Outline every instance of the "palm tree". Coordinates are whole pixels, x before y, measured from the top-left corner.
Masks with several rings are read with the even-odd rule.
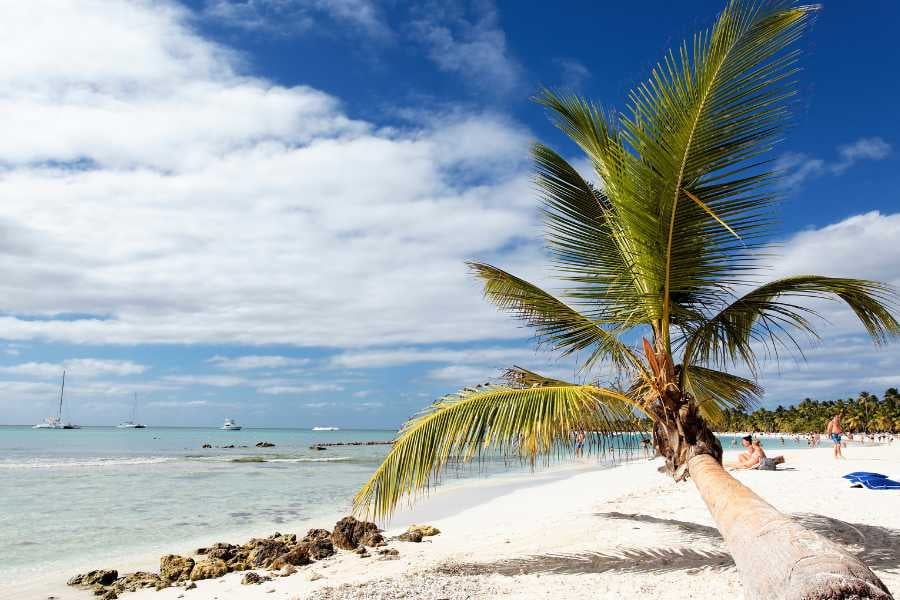
[[[471,263],[490,301],[533,326],[539,343],[567,355],[580,355],[583,374],[613,371],[630,385],[606,387],[599,382],[569,383],[514,366],[503,381],[466,389],[442,399],[406,423],[384,461],[355,497],[356,512],[378,518],[389,514],[399,501],[428,487],[450,461],[474,459],[487,448],[532,461],[570,448],[574,431],[590,432],[598,442],[607,434],[633,429],[636,414],[652,421],[652,440],[675,480],[693,479],[733,555],[750,598],[890,598],[888,590],[865,565],[832,543],[779,512],[722,469],[722,448],[709,426],[721,421],[725,409],[751,407],[762,393],[755,381],[760,347],[777,354],[800,348],[801,336],[814,335],[813,312],[798,301],[837,296],[851,308],[877,343],[900,334],[900,326],[889,310],[897,295],[886,285],[872,281],[801,274],[756,286],[779,175],[762,162],[786,123],[798,53],[790,48],[806,28],[815,8],[777,1],[749,4],[735,0],[728,4],[711,30],[701,32],[665,58],[629,97],[629,115],[614,115],[581,98],[543,90],[536,99],[547,108],[555,122],[586,154],[598,183],[593,184],[549,146],[535,143],[536,180],[543,197],[549,249],[566,288],[562,299],[492,265]],[[752,380],[727,372],[736,365],[749,369]]]

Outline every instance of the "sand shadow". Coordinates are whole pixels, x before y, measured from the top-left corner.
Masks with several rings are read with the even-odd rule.
[[[650,515],[611,512],[595,514],[600,518],[655,524],[677,529],[684,537],[685,541],[712,542],[719,548],[697,549],[689,547],[663,548],[625,548],[609,552],[550,553],[484,563],[448,563],[436,568],[438,572],[450,575],[470,575],[492,573],[510,576],[526,574],[578,574],[601,573],[612,571],[650,573],[681,571],[691,572],[724,570],[734,566],[732,558],[724,547],[720,533],[713,527],[688,521],[662,518]],[[792,516],[807,527],[842,545],[870,567],[876,569],[895,569],[900,567],[900,531],[884,527],[847,522],[817,514],[796,514]]]

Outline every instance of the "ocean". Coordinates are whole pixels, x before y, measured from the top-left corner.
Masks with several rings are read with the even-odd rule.
[[[390,448],[386,445],[331,446],[321,451],[309,448],[317,443],[389,441],[397,432],[385,430],[347,430],[324,432],[290,429],[247,429],[232,431],[204,428],[149,428],[129,431],[112,427],[88,427],[78,430],[37,430],[23,426],[0,426],[0,552],[11,554],[0,559],[0,582],[79,568],[115,567],[128,557],[167,553],[214,541],[244,541],[247,537],[305,523],[331,527],[330,518],[349,513],[351,497],[373,472]],[[493,460],[476,467],[450,471],[444,481],[458,477],[485,477],[511,471],[520,473],[529,467]],[[805,442],[787,438],[784,447],[776,439],[765,442],[766,449],[805,447]],[[611,455],[586,459],[609,465]],[[272,448],[256,448],[256,442],[274,443]],[[730,437],[723,435],[723,447],[731,450]]]

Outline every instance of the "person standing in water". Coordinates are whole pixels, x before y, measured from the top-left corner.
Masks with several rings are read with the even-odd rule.
[[[827,423],[826,434],[830,435],[831,439],[834,444],[834,459],[845,458],[842,453],[842,445],[841,440],[843,432],[844,434],[841,424],[841,419],[843,415],[843,411],[840,411]]]

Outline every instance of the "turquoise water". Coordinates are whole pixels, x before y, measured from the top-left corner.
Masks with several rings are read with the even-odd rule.
[[[69,569],[75,566],[119,566],[124,557],[157,554],[189,547],[191,541],[240,540],[243,532],[268,532],[294,524],[348,513],[353,494],[379,464],[390,446],[335,446],[319,452],[308,447],[319,442],[391,440],[395,431],[349,430],[329,432],[283,429],[246,429],[234,432],[200,428],[152,428],[137,430],[96,427],[73,430],[35,430],[28,427],[0,426],[0,536],[3,552],[13,551],[0,559],[0,581],[30,574]],[[489,460],[479,468],[460,471],[458,475],[468,477],[524,470],[522,465]],[[763,441],[767,450],[807,446],[787,438],[784,447],[776,440]],[[201,449],[204,443],[247,447]],[[608,464],[614,456],[605,454],[588,459]],[[273,448],[254,448],[260,440],[276,444]],[[723,447],[731,449],[730,436],[723,436]],[[635,438],[616,445],[637,446]],[[234,462],[238,459],[262,460],[266,462]]]

